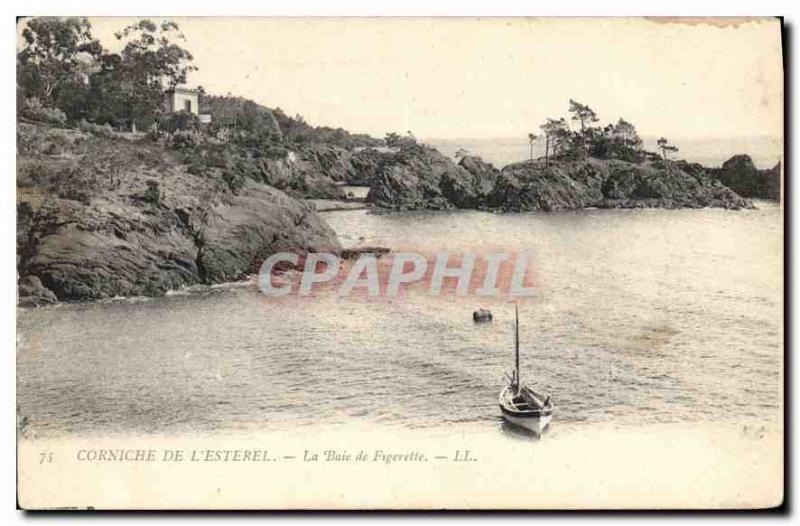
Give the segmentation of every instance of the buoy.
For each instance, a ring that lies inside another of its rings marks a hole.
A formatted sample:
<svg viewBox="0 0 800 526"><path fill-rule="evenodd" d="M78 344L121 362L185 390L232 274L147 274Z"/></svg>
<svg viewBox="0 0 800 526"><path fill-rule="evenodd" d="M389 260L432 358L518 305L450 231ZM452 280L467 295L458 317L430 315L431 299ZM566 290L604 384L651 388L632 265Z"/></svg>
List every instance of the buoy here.
<svg viewBox="0 0 800 526"><path fill-rule="evenodd" d="M491 312L489 310L481 308L473 312L473 320L476 322L485 322L492 321L493 317Z"/></svg>

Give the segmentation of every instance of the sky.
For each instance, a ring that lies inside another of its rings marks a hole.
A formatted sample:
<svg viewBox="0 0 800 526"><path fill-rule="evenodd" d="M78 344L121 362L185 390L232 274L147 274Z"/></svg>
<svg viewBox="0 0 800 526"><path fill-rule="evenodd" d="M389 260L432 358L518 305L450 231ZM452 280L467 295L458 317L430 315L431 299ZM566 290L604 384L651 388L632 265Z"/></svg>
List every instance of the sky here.
<svg viewBox="0 0 800 526"><path fill-rule="evenodd" d="M392 131L428 138L492 138L526 136L548 117L566 117L570 97L594 108L602 124L622 118L634 123L641 135L683 138L782 136L783 94L780 25L777 19L723 21L700 23L637 19L421 19L320 19L176 18L199 70L190 76L189 87L202 86L211 94L236 94L305 118L311 124L338 127L379 136ZM133 20L116 18L93 19L93 32L109 50L120 46L112 34Z"/></svg>

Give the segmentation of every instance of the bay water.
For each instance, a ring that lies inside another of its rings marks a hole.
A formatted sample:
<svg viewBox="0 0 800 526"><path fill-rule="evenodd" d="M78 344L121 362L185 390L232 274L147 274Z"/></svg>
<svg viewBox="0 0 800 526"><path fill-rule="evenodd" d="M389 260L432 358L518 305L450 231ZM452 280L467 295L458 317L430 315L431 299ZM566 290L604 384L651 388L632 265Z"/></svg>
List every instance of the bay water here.
<svg viewBox="0 0 800 526"><path fill-rule="evenodd" d="M340 297L333 289L310 297L267 298L253 281L181 291L159 298L135 298L89 304L18 310L17 401L26 432L49 437L88 433L173 433L226 431L317 430L367 423L391 430L465 426L491 428L499 424L498 394L513 363L513 302L506 298L439 296L422 292L390 298ZM374 214L364 209L323 213L345 246L375 245L401 249L462 253L478 250L530 251L536 276L536 295L519 300L522 380L551 394L558 408L552 425L711 423L781 423L783 392L783 214L778 204L758 201L756 210L586 210L570 212L503 214L469 211ZM471 312L481 306L494 311L494 322L475 325Z"/></svg>

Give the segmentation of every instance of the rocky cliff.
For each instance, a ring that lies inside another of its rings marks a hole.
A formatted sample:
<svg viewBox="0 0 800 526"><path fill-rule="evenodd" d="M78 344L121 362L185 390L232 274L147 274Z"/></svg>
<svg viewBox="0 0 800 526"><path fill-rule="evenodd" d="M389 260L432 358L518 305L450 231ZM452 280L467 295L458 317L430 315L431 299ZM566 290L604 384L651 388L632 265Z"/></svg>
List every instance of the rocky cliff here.
<svg viewBox="0 0 800 526"><path fill-rule="evenodd" d="M32 305L62 300L91 300L120 296L159 295L181 286L237 280L257 271L262 259L276 251L340 251L335 232L309 207L251 173L230 173L236 166L192 173L183 156L145 139L135 141L117 137L99 137L77 131L20 124L18 128L17 250L20 305ZM283 160L264 170L275 177Z"/></svg>
<svg viewBox="0 0 800 526"><path fill-rule="evenodd" d="M382 164L394 159L394 153L384 151L370 147L349 150L332 144L320 143L311 143L299 146L299 157L305 162L310 164L318 174L337 182L360 186L372 186L375 182Z"/></svg>
<svg viewBox="0 0 800 526"><path fill-rule="evenodd" d="M710 170L712 175L725 185L729 187L743 197L776 200L780 200L781 194L781 166L780 162L771 169L761 170L756 168L749 155L737 155L724 162L721 168Z"/></svg>
<svg viewBox="0 0 800 526"><path fill-rule="evenodd" d="M468 208L513 211L578 209L587 207L618 208L659 207L663 208L714 207L737 209L751 207L750 203L707 173L701 166L684 163L670 163L668 170L660 161L639 164L616 160L552 160L547 167L542 159L509 165L500 170L474 156L463 157L457 165L432 148L415 145L382 162L367 201L380 206L398 209L420 209Z"/></svg>
<svg viewBox="0 0 800 526"><path fill-rule="evenodd" d="M441 209L464 208L504 211L559 210L592 207L694 207L748 208L752 204L719 181L771 180L772 175L756 171L747 157L729 161L717 174L691 163L651 161L639 164L616 160L540 160L517 163L499 169L471 155L456 163L433 148L407 141L400 149L347 149L328 143L242 145L178 134L165 141L128 137L101 130L82 131L22 123L18 125L17 186L17 249L20 305L33 305L61 300L92 300L117 296L158 295L182 286L238 280L257 271L262 259L275 252L340 251L337 236L303 199L343 199L340 183L370 185L367 203L394 209ZM765 183L760 191L774 192L774 187Z"/></svg>
<svg viewBox="0 0 800 526"><path fill-rule="evenodd" d="M443 178L454 179L462 179L468 175L464 169L456 165L448 158L433 148L415 144L404 148L397 153L384 159L377 168L373 183L366 199L370 203L380 206L401 209L440 209L453 208L453 203L443 194L442 183Z"/></svg>

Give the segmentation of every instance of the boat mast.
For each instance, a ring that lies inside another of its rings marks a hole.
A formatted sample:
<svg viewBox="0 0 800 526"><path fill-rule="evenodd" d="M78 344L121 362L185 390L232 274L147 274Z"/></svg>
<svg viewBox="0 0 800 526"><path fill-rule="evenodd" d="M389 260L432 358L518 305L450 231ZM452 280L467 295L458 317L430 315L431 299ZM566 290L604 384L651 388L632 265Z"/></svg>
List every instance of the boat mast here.
<svg viewBox="0 0 800 526"><path fill-rule="evenodd" d="M515 305L515 378L516 388L518 392L520 388L520 378L519 355L519 324L518 307L519 306Z"/></svg>

